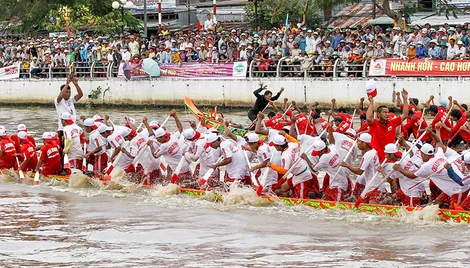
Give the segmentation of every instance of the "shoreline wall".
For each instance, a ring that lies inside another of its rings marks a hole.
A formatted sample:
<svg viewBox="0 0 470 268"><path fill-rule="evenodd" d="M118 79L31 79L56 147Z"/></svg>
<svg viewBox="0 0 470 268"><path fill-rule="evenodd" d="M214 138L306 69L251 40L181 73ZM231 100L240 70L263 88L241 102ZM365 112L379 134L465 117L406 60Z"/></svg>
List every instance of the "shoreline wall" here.
<svg viewBox="0 0 470 268"><path fill-rule="evenodd" d="M331 99L335 98L340 106L354 107L362 96L366 98L365 85L369 79L353 78L284 79L277 78L271 79L252 79L238 80L216 79L169 79L135 80L116 79L108 80L81 80L80 83L85 95L82 103L92 102L97 105L104 105L117 106L121 105L144 106L181 106L183 102L183 96L188 96L199 106L216 105L223 107L248 107L253 105L255 98L252 91L258 88L261 82L266 85L275 95L280 88L284 86L285 90L279 101L286 97L291 101L296 101L299 105L310 104L317 101L325 106L330 104ZM403 87L408 90L410 97L418 97L421 103L425 102L430 95L434 95L436 105L446 100L450 94L461 103L470 103L470 96L469 92L470 78L441 78L414 77L410 78L375 78L378 90L377 103L392 104L395 100L395 93L401 91ZM42 80L37 79L0 80L0 103L12 105L17 104L52 104L59 91L60 86L65 83L65 79Z"/></svg>

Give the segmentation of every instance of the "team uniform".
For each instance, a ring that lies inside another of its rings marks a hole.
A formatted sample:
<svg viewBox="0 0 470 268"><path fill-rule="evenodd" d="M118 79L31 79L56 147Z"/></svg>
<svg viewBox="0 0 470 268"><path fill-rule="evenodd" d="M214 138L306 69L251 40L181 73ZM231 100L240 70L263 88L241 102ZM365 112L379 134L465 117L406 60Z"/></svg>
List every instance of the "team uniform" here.
<svg viewBox="0 0 470 268"><path fill-rule="evenodd" d="M41 147L39 155L39 159L42 163L41 168L40 166L41 172L44 176L50 175L56 175L60 173L62 169L61 159L60 157L59 146L56 144L50 143L46 143L48 144L45 144Z"/></svg>
<svg viewBox="0 0 470 268"><path fill-rule="evenodd" d="M222 160L224 160L228 158L232 158L232 162L225 166L226 168L226 174L225 178L227 182L231 182L240 181L246 184L250 184L251 182L247 176L249 173L247 167L245 158L244 158L242 150L235 145L232 141L225 140L220 143L220 148L221 152Z"/></svg>
<svg viewBox="0 0 470 268"><path fill-rule="evenodd" d="M14 142L10 140L7 136L4 136L2 140L0 140L0 151L4 152L2 157L0 159L0 168L3 169L9 169L15 167L16 163L16 160L15 155L16 151Z"/></svg>
<svg viewBox="0 0 470 268"><path fill-rule="evenodd" d="M356 180L356 183L353 194L357 199L361 195L366 185L369 181L373 179L373 177L377 170L377 168L380 164L378 154L375 149L371 149L365 153L362 158L359 167L363 172L362 175L358 176ZM379 189L375 189L375 188L381 180L379 175L373 180L371 189L374 189L372 192L369 192L363 202L373 201L377 201L381 198L384 193L385 186L384 188L383 184Z"/></svg>
<svg viewBox="0 0 470 268"><path fill-rule="evenodd" d="M288 184L294 191L297 198L308 198L312 194L316 196L320 195L319 185L316 176L309 171L308 166L306 162L301 159L292 171L293 176L287 180ZM297 143L292 143L291 141L286 149L282 152L281 157L281 164L278 168L277 166L271 167L280 173L286 173L299 158L300 156L299 148Z"/></svg>
<svg viewBox="0 0 470 268"><path fill-rule="evenodd" d="M442 148L438 148L433 158L426 162L414 173L416 177L424 178L429 177L442 192L436 199L444 202L449 204L451 209L454 208L454 204L458 204L465 199L468 192L468 187L463 187L458 184L451 179L447 173L446 169L442 167L449 161L445 156ZM451 164L454 170L460 177L464 177L458 169L458 167L453 164Z"/></svg>
<svg viewBox="0 0 470 268"><path fill-rule="evenodd" d="M106 150L107 142L108 144L107 138L101 135L102 134L97 131L95 131L90 134L89 142L88 151L94 151L99 148L101 149L98 152L94 154L93 171L93 172L95 176L99 176L103 174L104 169L107 167L108 157Z"/></svg>
<svg viewBox="0 0 470 268"><path fill-rule="evenodd" d="M29 158L31 158L31 160L25 165L23 165L22 170L25 171L32 171L36 168L38 160L38 158L36 152L36 148L31 144L27 141L25 141L25 143L21 146L20 150L21 154L22 155L24 160L23 161Z"/></svg>
<svg viewBox="0 0 470 268"><path fill-rule="evenodd" d="M328 187L325 187L323 191L326 199L332 201L343 201L345 196L348 189L349 180L348 175L347 169L343 168L340 169L341 158L339 153L337 152L335 144L328 147L328 152L323 154L319 159L318 163L313 167L317 171L324 169L329 177L329 183Z"/></svg>
<svg viewBox="0 0 470 268"><path fill-rule="evenodd" d="M83 154L82 143L84 136L83 130L79 126L75 125L77 124L68 125L63 127L63 131L65 140L70 139L72 143L67 155L69 159L69 167L72 169L81 169L82 165L83 158Z"/></svg>
<svg viewBox="0 0 470 268"><path fill-rule="evenodd" d="M376 118L369 126L370 130L370 134L372 137L372 147L377 151L380 161L383 161L385 158L384 149L386 145L391 143L395 143L396 129L399 126L401 126L402 121L400 117L396 117L390 118L384 126Z"/></svg>

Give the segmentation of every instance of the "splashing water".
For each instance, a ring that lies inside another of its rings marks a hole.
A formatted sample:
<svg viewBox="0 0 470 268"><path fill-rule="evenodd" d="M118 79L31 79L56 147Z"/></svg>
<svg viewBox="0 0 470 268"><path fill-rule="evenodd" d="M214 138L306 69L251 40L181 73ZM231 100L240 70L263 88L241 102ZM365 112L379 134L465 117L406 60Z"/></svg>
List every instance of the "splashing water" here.
<svg viewBox="0 0 470 268"><path fill-rule="evenodd" d="M74 170L70 176L68 184L68 187L73 188L92 188L94 187L92 183L90 182L90 178L86 175L81 172L82 171Z"/></svg>
<svg viewBox="0 0 470 268"><path fill-rule="evenodd" d="M157 197L161 197L173 195L177 195L181 193L180 187L178 185L169 183L171 184L169 184L164 186L162 185L156 185L152 188L153 190L151 193L152 196Z"/></svg>
<svg viewBox="0 0 470 268"><path fill-rule="evenodd" d="M0 182L13 182L17 181L17 177L16 179L15 177L8 174L2 173L4 174L0 174Z"/></svg>
<svg viewBox="0 0 470 268"><path fill-rule="evenodd" d="M235 182L230 185L228 194L223 196L223 203L226 205L233 205L237 204L257 206L264 206L271 205L271 202L261 197L259 197L254 189L250 187L245 187L241 185L237 182Z"/></svg>
<svg viewBox="0 0 470 268"><path fill-rule="evenodd" d="M408 211L404 208L401 208L397 214L401 221L409 223L420 221L430 222L435 221L440 221L439 209L439 205L429 205L421 209L416 209L412 211Z"/></svg>

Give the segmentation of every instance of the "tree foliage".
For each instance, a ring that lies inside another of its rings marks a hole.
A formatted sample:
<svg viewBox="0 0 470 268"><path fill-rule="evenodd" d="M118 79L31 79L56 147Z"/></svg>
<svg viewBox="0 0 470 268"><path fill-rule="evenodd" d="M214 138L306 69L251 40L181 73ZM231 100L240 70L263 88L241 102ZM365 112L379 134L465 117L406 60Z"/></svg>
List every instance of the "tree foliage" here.
<svg viewBox="0 0 470 268"><path fill-rule="evenodd" d="M304 18L305 14L306 24L310 27L320 26L321 22L315 6L311 4L314 0L288 0L290 1L282 0L264 0L266 1L257 0L257 17L259 26L265 28L274 27L279 27L280 25L284 25L286 19L286 15L289 14L289 21L295 24L298 18ZM246 16L246 20L255 25L256 23L255 2L251 1L245 6Z"/></svg>
<svg viewBox="0 0 470 268"><path fill-rule="evenodd" d="M65 31L67 26L73 31L79 31L86 28L91 29L97 28L103 31L119 31L123 23L121 17L120 11L112 9L111 4L114 0L96 0L92 1L88 0L0 0L0 5L3 9L0 13L0 21L7 26L9 31L20 32L55 31ZM125 17L126 23L130 28L135 30L140 27L140 21L135 18L126 10Z"/></svg>

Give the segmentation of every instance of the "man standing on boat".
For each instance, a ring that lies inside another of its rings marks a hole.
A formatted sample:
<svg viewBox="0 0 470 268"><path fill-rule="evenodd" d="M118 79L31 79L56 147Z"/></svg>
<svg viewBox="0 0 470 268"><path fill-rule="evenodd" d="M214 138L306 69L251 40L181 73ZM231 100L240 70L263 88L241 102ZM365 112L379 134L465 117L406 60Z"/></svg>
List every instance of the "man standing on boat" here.
<svg viewBox="0 0 470 268"><path fill-rule="evenodd" d="M76 122L77 116L75 105L83 96L83 92L80 86L76 77L67 79L67 84L61 86L59 95L54 99L54 103L59 118L58 123L58 132L60 143L60 147L64 149L64 133L63 131L64 127L60 118L63 113L68 113L72 116L72 120ZM78 93L71 99L71 92L70 83L73 83Z"/></svg>
<svg viewBox="0 0 470 268"><path fill-rule="evenodd" d="M278 99L284 90L283 86L280 91L274 96L272 96L273 94L271 91L267 90L267 85L265 85L254 91L253 93L257 99L253 107L249 110L248 115L249 119L252 121L256 120L259 112L262 112L270 102L270 101L274 101L278 100ZM266 90L263 95L260 95L261 91L264 91L262 90Z"/></svg>
<svg viewBox="0 0 470 268"><path fill-rule="evenodd" d="M75 123L73 119L73 115L67 112L65 112L60 115L61 121L61 125L63 126L64 142L63 153L68 155L69 163L69 167L72 169L82 169L83 153L82 144L84 141L84 133L82 129L77 125Z"/></svg>
<svg viewBox="0 0 470 268"><path fill-rule="evenodd" d="M375 106L373 97L369 97L370 104L366 115L366 119L368 124L370 128L370 134L372 137L372 147L377 151L380 161L384 161L385 157L384 149L387 144L394 143L396 139L396 128L402 124L402 122L408 118L408 92L403 88L402 93L404 104L403 109L403 113L401 117L397 117L391 118L390 116L389 109L385 106L381 106L377 107L377 119L374 119L374 110Z"/></svg>

